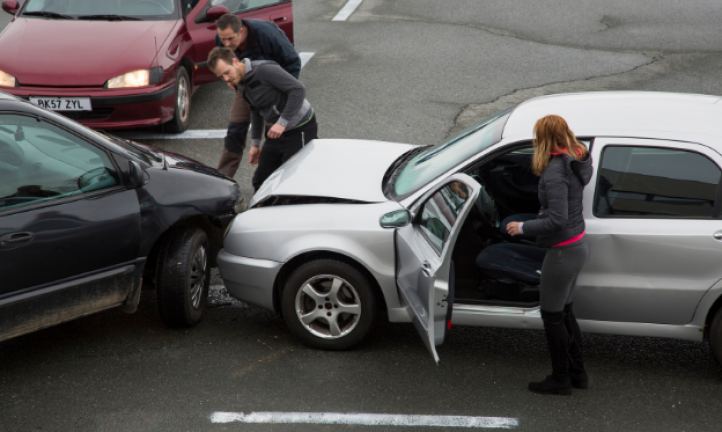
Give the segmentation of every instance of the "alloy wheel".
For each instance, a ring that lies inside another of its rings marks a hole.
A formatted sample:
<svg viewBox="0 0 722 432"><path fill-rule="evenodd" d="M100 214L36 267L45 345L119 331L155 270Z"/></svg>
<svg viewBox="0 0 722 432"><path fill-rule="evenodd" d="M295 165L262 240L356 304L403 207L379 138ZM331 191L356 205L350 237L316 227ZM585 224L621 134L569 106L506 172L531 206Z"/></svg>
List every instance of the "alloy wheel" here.
<svg viewBox="0 0 722 432"><path fill-rule="evenodd" d="M206 251L205 247L201 246L196 251L192 259L190 283L191 304L194 309L198 309L203 297L204 283L206 278L207 264Z"/></svg>
<svg viewBox="0 0 722 432"><path fill-rule="evenodd" d="M177 94L177 109L180 113L180 118L184 124L188 121L190 101L190 93L188 90L189 85L187 80L185 76L181 76L181 77L178 83Z"/></svg>
<svg viewBox="0 0 722 432"><path fill-rule="evenodd" d="M337 339L351 333L358 323L362 313L360 299L358 294L352 285L342 278L334 275L318 275L306 281L298 291L295 301L295 308L297 317L306 330L315 336L325 339Z"/></svg>

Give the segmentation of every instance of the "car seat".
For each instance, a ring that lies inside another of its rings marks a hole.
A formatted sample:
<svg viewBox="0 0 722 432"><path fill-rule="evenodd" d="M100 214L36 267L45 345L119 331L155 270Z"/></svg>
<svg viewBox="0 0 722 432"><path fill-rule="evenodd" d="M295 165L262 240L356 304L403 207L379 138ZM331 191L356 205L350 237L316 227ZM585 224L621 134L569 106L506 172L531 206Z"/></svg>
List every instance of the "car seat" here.
<svg viewBox="0 0 722 432"><path fill-rule="evenodd" d="M483 279L480 288L490 298L504 301L535 302L539 301L539 287L542 264L546 253L546 249L531 245L511 243L497 243L482 250L477 257L476 262Z"/></svg>

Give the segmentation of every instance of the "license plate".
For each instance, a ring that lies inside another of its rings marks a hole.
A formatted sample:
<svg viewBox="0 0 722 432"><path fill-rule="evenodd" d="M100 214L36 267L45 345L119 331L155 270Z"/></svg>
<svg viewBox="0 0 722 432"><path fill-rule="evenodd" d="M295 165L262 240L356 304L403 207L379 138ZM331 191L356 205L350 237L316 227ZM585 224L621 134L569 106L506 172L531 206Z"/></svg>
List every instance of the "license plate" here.
<svg viewBox="0 0 722 432"><path fill-rule="evenodd" d="M79 97L75 98L69 97L29 97L30 102L50 110L59 111L92 111L91 101L89 97Z"/></svg>

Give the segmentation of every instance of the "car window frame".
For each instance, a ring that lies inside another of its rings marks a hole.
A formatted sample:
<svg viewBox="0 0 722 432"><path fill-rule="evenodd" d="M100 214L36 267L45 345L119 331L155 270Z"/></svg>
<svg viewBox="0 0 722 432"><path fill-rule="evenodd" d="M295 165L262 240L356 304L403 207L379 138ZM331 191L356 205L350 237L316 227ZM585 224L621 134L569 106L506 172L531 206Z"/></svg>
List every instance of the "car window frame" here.
<svg viewBox="0 0 722 432"><path fill-rule="evenodd" d="M92 191L76 195L54 199L45 200L35 203L4 209L0 206L0 218L7 215L11 215L77 201L85 199L93 198L128 189L128 185L124 176L112 152L88 138L59 123L42 116L20 111L5 110L1 110L0 115L21 115L39 121L44 121L65 131L84 141L99 150L105 153L113 167L117 172L119 183L111 187Z"/></svg>
<svg viewBox="0 0 722 432"><path fill-rule="evenodd" d="M662 144L665 143L677 142L691 146L696 146L706 148L713 152L712 149L700 143L692 142L642 138L614 138L614 140L626 140L630 142L642 140L647 141L657 142L657 145L624 144L620 143L605 143L599 152L599 160L595 164L595 182L594 189L591 196L592 204L590 210L591 216L597 219L608 220L627 220L631 219L654 220L718 220L722 219L722 172L722 166L709 155L699 149L676 147ZM600 174L605 150L612 147L660 148L664 150L681 151L698 154L711 162L720 170L721 176L716 187L714 200L711 217L668 215L656 215L652 216L642 215L603 215L597 214L597 210L595 205L600 184Z"/></svg>

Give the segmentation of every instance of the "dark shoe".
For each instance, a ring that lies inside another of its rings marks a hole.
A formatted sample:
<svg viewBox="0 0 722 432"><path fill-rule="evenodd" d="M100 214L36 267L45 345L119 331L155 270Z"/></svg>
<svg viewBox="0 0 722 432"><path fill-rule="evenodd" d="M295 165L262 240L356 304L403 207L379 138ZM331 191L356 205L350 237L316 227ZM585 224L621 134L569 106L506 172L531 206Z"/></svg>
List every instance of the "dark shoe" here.
<svg viewBox="0 0 722 432"><path fill-rule="evenodd" d="M569 376L572 387L578 389L588 389L588 375L584 372L585 373L575 374L570 373Z"/></svg>
<svg viewBox="0 0 722 432"><path fill-rule="evenodd" d="M572 386L569 379L559 381L550 375L540 382L530 382L528 386L529 390L536 393L543 394L570 395L572 394Z"/></svg>

